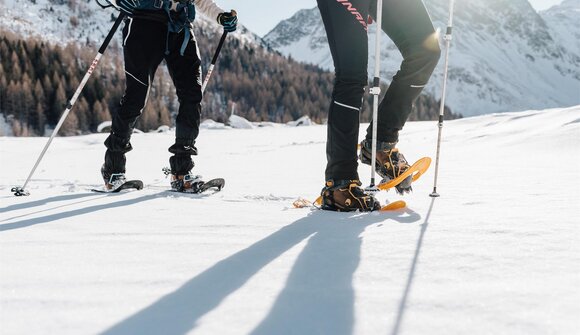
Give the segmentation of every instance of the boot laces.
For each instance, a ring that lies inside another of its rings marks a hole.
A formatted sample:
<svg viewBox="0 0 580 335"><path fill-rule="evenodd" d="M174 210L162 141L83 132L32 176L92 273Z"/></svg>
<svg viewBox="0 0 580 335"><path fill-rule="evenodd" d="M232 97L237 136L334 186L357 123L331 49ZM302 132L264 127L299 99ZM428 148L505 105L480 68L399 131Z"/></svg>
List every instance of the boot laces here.
<svg viewBox="0 0 580 335"><path fill-rule="evenodd" d="M386 168L390 167L392 171L394 179L396 178L402 173L406 171L408 167L408 163L404 157L396 147L392 149L384 151L388 158L388 162L389 164Z"/></svg>

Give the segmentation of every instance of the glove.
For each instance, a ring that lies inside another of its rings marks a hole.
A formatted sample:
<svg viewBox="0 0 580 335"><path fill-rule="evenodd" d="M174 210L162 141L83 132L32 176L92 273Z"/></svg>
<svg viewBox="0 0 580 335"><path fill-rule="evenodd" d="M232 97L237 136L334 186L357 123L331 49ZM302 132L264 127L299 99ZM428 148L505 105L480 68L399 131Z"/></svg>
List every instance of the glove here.
<svg viewBox="0 0 580 335"><path fill-rule="evenodd" d="M237 14L235 10L232 10L229 12L220 13L217 17L217 22L224 27L224 31L229 32L234 32L237 28Z"/></svg>

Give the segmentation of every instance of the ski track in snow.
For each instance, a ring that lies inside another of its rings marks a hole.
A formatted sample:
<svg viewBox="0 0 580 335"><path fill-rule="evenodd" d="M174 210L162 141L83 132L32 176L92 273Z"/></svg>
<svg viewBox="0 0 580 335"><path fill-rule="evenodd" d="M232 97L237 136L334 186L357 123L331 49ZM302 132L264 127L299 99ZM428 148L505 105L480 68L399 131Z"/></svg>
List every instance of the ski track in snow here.
<svg viewBox="0 0 580 335"><path fill-rule="evenodd" d="M326 126L201 130L195 171L208 179L224 176L227 185L222 192L209 195L183 195L165 191L169 184L160 171L167 163L173 132L134 134L127 164L128 178L143 179L145 190L107 195L92 193L88 189L100 186L99 169L103 158L105 133L55 139L29 186L30 197L13 197L9 189L23 183L47 139L0 137L0 334L495 334L575 334L580 328L580 249L579 236L580 200L580 107L489 115L445 122L438 190L442 196L434 200L428 196L432 189L434 167L415 185L413 194L404 197L409 207L404 211L388 213L337 213L291 208L292 201L300 196L314 200L324 183ZM411 122L404 128L399 147L410 161L426 155L434 158L437 130L435 122ZM359 168L363 182L368 183L370 173L366 165ZM393 192L378 195L382 201L402 198Z"/></svg>

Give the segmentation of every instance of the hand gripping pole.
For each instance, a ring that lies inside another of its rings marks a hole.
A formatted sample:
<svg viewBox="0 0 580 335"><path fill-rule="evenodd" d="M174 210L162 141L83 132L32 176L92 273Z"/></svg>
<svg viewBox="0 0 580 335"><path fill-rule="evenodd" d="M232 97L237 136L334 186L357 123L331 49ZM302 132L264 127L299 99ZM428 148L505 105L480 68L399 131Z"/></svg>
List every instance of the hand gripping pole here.
<svg viewBox="0 0 580 335"><path fill-rule="evenodd" d="M215 52L205 78L204 79L201 90L203 94L211 77L212 73L217 61L219 55L223 46L228 33L227 31L224 31L221 37L217 48ZM232 12L234 15L238 15L237 14L233 9Z"/></svg>

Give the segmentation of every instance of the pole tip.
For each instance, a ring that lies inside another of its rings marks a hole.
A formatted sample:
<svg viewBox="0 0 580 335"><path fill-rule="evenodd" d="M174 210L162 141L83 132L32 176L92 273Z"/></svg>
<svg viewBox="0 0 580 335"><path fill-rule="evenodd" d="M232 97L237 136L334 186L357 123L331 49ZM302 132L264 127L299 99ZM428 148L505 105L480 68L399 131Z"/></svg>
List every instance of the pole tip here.
<svg viewBox="0 0 580 335"><path fill-rule="evenodd" d="M22 188L23 187L13 187L11 190L11 192L14 192L14 195L17 196L26 196L30 195L30 193Z"/></svg>

